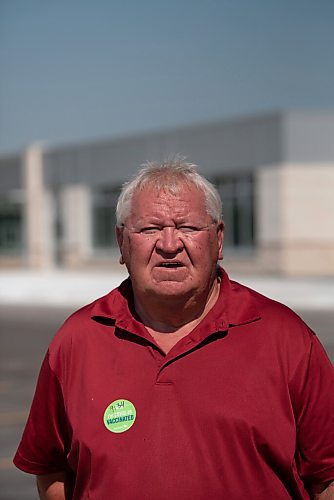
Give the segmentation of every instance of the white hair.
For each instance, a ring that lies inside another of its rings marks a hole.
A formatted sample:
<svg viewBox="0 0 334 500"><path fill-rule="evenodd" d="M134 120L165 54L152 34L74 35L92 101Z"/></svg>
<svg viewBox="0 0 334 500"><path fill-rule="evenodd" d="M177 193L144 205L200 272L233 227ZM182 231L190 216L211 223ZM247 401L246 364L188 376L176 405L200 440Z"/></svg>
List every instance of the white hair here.
<svg viewBox="0 0 334 500"><path fill-rule="evenodd" d="M197 167L195 164L185 162L183 157L177 157L172 160L166 160L161 163L155 162L146 162L132 180L123 184L121 192L117 202L116 215L117 226L122 226L131 212L131 207L133 196L136 192L142 190L148 186L152 187L158 191L163 190L167 191L174 195L179 193L184 186L195 186L204 194L207 212L212 218L214 222L219 222L222 217L222 203L218 192L214 185L196 171Z"/></svg>

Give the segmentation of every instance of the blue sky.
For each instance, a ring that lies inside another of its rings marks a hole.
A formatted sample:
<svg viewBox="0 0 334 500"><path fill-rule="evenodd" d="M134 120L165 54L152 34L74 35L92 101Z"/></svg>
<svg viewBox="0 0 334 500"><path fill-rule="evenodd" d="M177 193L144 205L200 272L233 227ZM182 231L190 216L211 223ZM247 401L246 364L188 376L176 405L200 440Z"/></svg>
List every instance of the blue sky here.
<svg viewBox="0 0 334 500"><path fill-rule="evenodd" d="M56 0L0 0L0 155L23 148L32 141L41 140L55 144L107 138L215 120L280 108L334 109L334 4L333 0L181 0Z"/></svg>

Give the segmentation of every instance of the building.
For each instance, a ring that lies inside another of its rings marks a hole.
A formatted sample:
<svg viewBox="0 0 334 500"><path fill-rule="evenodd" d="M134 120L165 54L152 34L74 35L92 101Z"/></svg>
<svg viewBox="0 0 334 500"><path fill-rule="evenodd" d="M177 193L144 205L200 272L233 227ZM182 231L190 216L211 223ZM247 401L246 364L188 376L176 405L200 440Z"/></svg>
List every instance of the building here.
<svg viewBox="0 0 334 500"><path fill-rule="evenodd" d="M334 112L319 112L285 111L269 113L230 120L92 143L52 147L41 144L33 144L21 153L0 158L0 267L27 266L34 268L47 268L53 266L77 267L108 266L118 258L114 233L114 209L121 184L135 172L140 164L148 160L160 160L178 152L200 166L200 171L214 182L222 195L226 228L225 255L226 267L234 270L292 275L313 275L334 276Z"/></svg>

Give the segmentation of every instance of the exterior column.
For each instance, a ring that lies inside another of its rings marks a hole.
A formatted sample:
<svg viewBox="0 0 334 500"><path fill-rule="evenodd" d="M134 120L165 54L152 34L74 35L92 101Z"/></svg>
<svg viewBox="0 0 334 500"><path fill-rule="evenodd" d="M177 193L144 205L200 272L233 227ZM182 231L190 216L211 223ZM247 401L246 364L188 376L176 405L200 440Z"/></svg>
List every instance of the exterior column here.
<svg viewBox="0 0 334 500"><path fill-rule="evenodd" d="M44 184L43 167L43 150L40 144L36 144L29 147L25 152L23 158L23 183L25 191L25 207L24 214L25 236L27 252L27 265L31 268L43 269L53 267L55 263L54 209L51 190L47 190Z"/></svg>
<svg viewBox="0 0 334 500"><path fill-rule="evenodd" d="M61 260L64 265L70 267L79 267L91 259L92 249L91 227L92 223L91 208L91 191L89 187L85 185L74 184L65 186L61 189L60 196L60 204L62 227Z"/></svg>
<svg viewBox="0 0 334 500"><path fill-rule="evenodd" d="M255 184L256 188L255 197L255 214L256 226L257 266L262 272L277 273L282 273L281 251L284 244L283 240L282 201L282 190L281 167L279 164L274 166L264 166L256 171Z"/></svg>

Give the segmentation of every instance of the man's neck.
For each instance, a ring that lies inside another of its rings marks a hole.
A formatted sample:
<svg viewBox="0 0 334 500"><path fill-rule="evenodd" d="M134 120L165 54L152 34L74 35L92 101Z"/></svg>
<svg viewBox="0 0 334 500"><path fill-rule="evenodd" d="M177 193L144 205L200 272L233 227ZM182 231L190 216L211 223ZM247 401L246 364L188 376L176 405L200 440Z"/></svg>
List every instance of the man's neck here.
<svg viewBox="0 0 334 500"><path fill-rule="evenodd" d="M216 279L207 294L205 300L201 297L194 300L164 301L160 303L152 303L150 308L147 307L145 301L135 301L135 308L138 315L145 326L150 330L158 334L178 334L185 332L183 336L195 328L209 312L216 302L219 296L220 284L218 279Z"/></svg>

